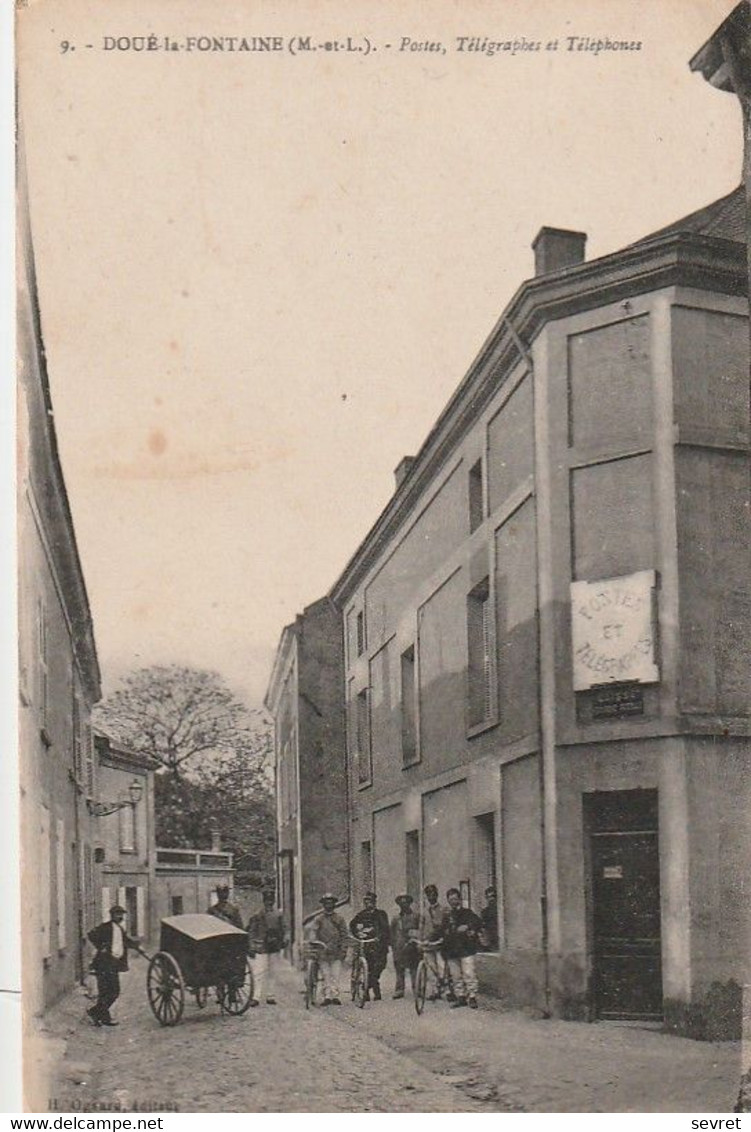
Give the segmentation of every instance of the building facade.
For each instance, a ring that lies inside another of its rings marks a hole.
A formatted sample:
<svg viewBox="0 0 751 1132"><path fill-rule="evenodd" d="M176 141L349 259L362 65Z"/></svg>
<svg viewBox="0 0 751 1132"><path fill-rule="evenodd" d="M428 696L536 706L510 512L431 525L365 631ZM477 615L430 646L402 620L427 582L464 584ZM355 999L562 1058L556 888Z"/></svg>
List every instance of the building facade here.
<svg viewBox="0 0 751 1132"><path fill-rule="evenodd" d="M461 887L466 903L479 910L487 884L498 887L499 952L481 959L482 982L508 1000L568 1018L661 1018L678 1031L705 1038L739 1034L742 984L749 981L749 738L751 595L749 572L749 377L745 207L743 189L623 251L586 263L584 234L544 227L534 243L536 273L515 295L416 457L398 465L396 493L330 593L343 615L353 897L374 886L384 908L403 890L417 896L425 883Z"/></svg>
<svg viewBox="0 0 751 1132"><path fill-rule="evenodd" d="M131 751L99 732L95 737L98 768L99 804L103 812L97 818L95 854L100 864L100 919L109 920L109 910L114 903L119 903L127 912L126 929L131 936L143 940L150 939L152 932L151 911L154 900L154 883L156 859L154 807L154 773L157 764L147 757ZM135 783L136 791L133 801L129 797Z"/></svg>
<svg viewBox="0 0 751 1132"><path fill-rule="evenodd" d="M344 677L341 619L338 611L327 597L309 606L282 632L264 704L274 720L276 802L277 806L278 899L286 919L292 956L298 957L304 922L318 909L323 891L333 891L342 905L349 898L346 755L342 692Z"/></svg>
<svg viewBox="0 0 751 1132"><path fill-rule="evenodd" d="M94 827L87 803L96 796L96 765L91 726L91 708L100 696L100 677L89 605L58 453L38 300L22 151L18 167L17 320L19 372L18 389L18 517L19 749L22 892L22 978L26 1018L51 1005L83 975L85 934L97 912L98 879L94 858Z"/></svg>

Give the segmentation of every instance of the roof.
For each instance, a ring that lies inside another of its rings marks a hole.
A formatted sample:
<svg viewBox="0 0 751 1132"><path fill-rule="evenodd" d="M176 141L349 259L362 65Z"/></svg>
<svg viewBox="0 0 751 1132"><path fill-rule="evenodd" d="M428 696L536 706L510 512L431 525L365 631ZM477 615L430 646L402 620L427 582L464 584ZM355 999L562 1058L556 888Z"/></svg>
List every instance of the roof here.
<svg viewBox="0 0 751 1132"><path fill-rule="evenodd" d="M706 81L719 90L741 94L736 88L741 75L744 61L748 64L749 54L749 35L751 31L751 10L746 0L741 0L729 15L690 61L689 65L692 72L700 72ZM732 59L734 54L736 60L734 65Z"/></svg>
<svg viewBox="0 0 751 1132"><path fill-rule="evenodd" d="M459 386L449 400L422 445L403 480L329 591L332 599L341 609L420 499L439 468L444 465L460 439L483 410L498 387L519 363L529 366L528 350L545 323L668 286L680 285L735 296L747 295L746 228L744 191L741 186L732 193L629 246L599 258L534 277L523 282L506 307Z"/></svg>
<svg viewBox="0 0 751 1132"><path fill-rule="evenodd" d="M744 186L741 184L729 194L648 235L629 246L634 247L652 240L682 233L689 233L726 239L746 243L748 236L748 221Z"/></svg>

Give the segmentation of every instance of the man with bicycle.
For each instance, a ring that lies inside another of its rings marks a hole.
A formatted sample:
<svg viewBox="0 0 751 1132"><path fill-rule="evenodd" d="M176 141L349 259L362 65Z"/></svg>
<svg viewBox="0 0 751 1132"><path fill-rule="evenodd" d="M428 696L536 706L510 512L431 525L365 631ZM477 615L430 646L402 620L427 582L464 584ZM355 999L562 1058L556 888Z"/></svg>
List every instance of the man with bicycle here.
<svg viewBox="0 0 751 1132"><path fill-rule="evenodd" d="M448 908L439 903L437 886L430 884L424 888L425 908L422 920L422 938L429 943L442 939L444 934L444 924L449 912ZM439 986L440 972L443 966L444 958L441 951L436 951L429 968L430 977L428 998L432 1001L439 997ZM448 999L453 1002L453 995Z"/></svg>
<svg viewBox="0 0 751 1132"><path fill-rule="evenodd" d="M447 959L456 1000L451 1004L452 1008L468 1006L473 1009L477 1009L477 999L478 983L475 967L475 957L482 928L482 922L478 916L469 909L462 906L460 890L456 888L451 888L446 892L450 910L444 922L443 953Z"/></svg>
<svg viewBox="0 0 751 1132"><path fill-rule="evenodd" d="M414 993L416 969L420 958L417 942L420 937L420 916L413 908L413 897L407 893L395 897L400 912L391 921L391 942L394 966L396 974L396 983L393 998L400 999L404 997L405 987L405 972L409 970L412 989Z"/></svg>
<svg viewBox="0 0 751 1132"><path fill-rule="evenodd" d="M377 907L377 895L373 892L366 892L363 898L364 907L350 922L350 932L354 938L362 941L364 952L368 967L368 986L366 990L366 1001L372 992L374 1000L381 1001L380 977L386 965L390 940L389 923L387 913Z"/></svg>
<svg viewBox="0 0 751 1132"><path fill-rule="evenodd" d="M319 966L323 982L323 1005L342 1005L340 987L343 961L346 957L348 941L348 930L346 922L336 911L336 897L331 893L325 893L321 898L322 911L314 919L307 937L322 944Z"/></svg>

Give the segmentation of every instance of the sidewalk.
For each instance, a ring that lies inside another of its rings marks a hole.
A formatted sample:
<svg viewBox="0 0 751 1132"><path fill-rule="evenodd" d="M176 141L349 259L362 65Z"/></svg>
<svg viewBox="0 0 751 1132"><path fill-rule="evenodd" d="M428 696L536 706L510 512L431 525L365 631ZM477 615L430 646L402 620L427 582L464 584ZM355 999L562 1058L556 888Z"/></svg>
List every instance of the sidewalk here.
<svg viewBox="0 0 751 1132"><path fill-rule="evenodd" d="M480 1010L451 1010L446 1003L426 1003L424 1015L417 1017L409 991L404 1000L392 1002L393 975L389 968L383 978L384 1001L366 1004L362 1011L343 1010L338 1016L345 1025L364 1029L394 1049L456 1084L468 1095L485 1102L494 1100L517 1112L732 1112L738 1093L740 1074L740 1042L704 1043L665 1034L654 1026L609 1022L591 1024L535 1019L517 1010L505 1010L497 999L481 998Z"/></svg>

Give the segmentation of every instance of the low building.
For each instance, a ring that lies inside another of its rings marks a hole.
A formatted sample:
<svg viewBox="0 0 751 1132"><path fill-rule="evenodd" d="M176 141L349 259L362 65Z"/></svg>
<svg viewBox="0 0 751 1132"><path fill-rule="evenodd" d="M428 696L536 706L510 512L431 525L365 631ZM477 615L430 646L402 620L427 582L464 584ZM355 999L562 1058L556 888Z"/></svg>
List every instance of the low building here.
<svg viewBox="0 0 751 1132"><path fill-rule="evenodd" d="M152 910L156 859L154 801L154 774L157 764L146 756L131 751L104 734L98 732L95 737L98 766L98 801L91 806L96 821L95 854L100 864L100 911L102 920L109 919L109 909L115 903L121 904L127 911L126 928L130 935L143 940L150 938L152 929Z"/></svg>
<svg viewBox="0 0 751 1132"><path fill-rule="evenodd" d="M216 888L223 884L234 890L234 871L232 854L220 850L217 845L210 850L174 848L157 848L152 909L152 938L158 939L160 922L163 917L186 913L205 912L216 900Z"/></svg>
<svg viewBox="0 0 751 1132"><path fill-rule="evenodd" d="M318 909L321 893L331 890L343 906L349 899L346 752L342 691L344 674L341 617L332 602L326 597L310 605L282 632L264 704L274 719L278 866L278 898L287 922L292 954L298 956L304 922Z"/></svg>

